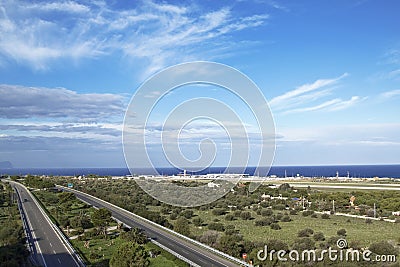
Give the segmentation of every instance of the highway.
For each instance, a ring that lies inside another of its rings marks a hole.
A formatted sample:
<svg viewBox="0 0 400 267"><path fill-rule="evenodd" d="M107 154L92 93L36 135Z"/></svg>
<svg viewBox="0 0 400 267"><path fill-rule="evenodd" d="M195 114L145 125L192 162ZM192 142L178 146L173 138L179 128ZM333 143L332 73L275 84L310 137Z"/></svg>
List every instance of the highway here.
<svg viewBox="0 0 400 267"><path fill-rule="evenodd" d="M66 266L80 266L77 261L65 245L48 220L42 213L33 198L28 192L27 188L20 184L15 182L9 181L12 187L16 189L20 197L22 206L26 219L26 223L28 227L28 240L33 246L32 256L39 265L47 267Z"/></svg>
<svg viewBox="0 0 400 267"><path fill-rule="evenodd" d="M78 198L87 203L96 207L101 208L101 207L106 208L112 212L112 216L126 225L130 227L136 227L142 229L147 236L194 263L199 266L205 266L209 267L214 266L240 266L240 263L234 263L231 261L208 250L165 230L153 224L139 218L128 211L113 205L107 202L94 197L76 190L72 190L64 187L62 187L63 190L73 192Z"/></svg>

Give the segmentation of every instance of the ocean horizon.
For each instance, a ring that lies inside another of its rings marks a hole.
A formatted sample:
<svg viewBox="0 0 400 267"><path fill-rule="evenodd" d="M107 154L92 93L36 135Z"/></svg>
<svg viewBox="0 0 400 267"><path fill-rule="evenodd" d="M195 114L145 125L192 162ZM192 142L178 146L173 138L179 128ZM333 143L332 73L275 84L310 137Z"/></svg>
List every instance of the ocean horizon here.
<svg viewBox="0 0 400 267"><path fill-rule="evenodd" d="M254 173L257 167L247 167L244 172L238 167L232 167L228 169L225 167L211 167L199 172L194 173L186 172L189 174L228 173L244 173L250 175L258 175L262 176L271 175L275 175L279 177L294 177L298 176L313 177L334 177L338 173L340 177L366 178L373 177L379 177L400 178L400 164L395 164L391 165L348 165L304 166L272 166L268 172L268 167L260 167L258 173ZM6 169L0 169L0 175L24 175L28 174L35 175L74 176L94 174L104 176L123 176L131 174L128 168L10 168ZM156 168L160 175L176 175L184 171L177 168L170 167L168 168ZM137 169L135 175L142 175L151 174L151 169Z"/></svg>

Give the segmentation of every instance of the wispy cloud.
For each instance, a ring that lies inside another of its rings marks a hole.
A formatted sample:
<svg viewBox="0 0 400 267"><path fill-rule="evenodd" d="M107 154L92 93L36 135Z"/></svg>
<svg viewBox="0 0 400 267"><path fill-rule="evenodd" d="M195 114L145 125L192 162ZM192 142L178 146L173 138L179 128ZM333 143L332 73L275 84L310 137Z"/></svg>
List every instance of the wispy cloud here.
<svg viewBox="0 0 400 267"><path fill-rule="evenodd" d="M52 2L41 4L31 4L30 2L5 0L0 5L0 35L7 38L0 38L0 55L4 59L2 63L11 59L21 64L28 65L36 69L46 69L54 60L65 59L78 60L82 58L95 58L114 53L138 60L142 59L141 64L147 65L147 72L151 73L167 65L187 59L192 59L210 50L214 50L218 47L225 47L229 40L229 33L263 25L269 16L264 13L246 16L238 16L228 7L207 11L189 5L156 3L151 1L142 1L132 8L116 9L105 1L87 2L79 3L74 1ZM222 36L226 38L216 39Z"/></svg>
<svg viewBox="0 0 400 267"><path fill-rule="evenodd" d="M400 96L400 89L396 89L398 90L392 90L381 93L380 96L381 97L386 99L394 97Z"/></svg>
<svg viewBox="0 0 400 267"><path fill-rule="evenodd" d="M0 85L0 93L1 97L0 106L0 118L10 119L29 118L72 118L81 120L94 121L111 119L113 116L120 118L123 116L127 99L123 96L115 94L80 94L74 91L63 88L47 88L29 87L13 85Z"/></svg>
<svg viewBox="0 0 400 267"><path fill-rule="evenodd" d="M315 93L314 91L331 86L338 82L341 79L349 75L346 73L336 78L330 79L320 79L310 84L306 84L299 87L291 91L289 91L279 96L273 98L269 103L272 109L278 110L281 109L285 109L289 105L294 105L292 104L300 105L307 101L328 93L325 89L321 95L321 92Z"/></svg>
<svg viewBox="0 0 400 267"><path fill-rule="evenodd" d="M348 108L367 99L366 97L354 96L347 100L344 100L340 98L335 98L321 101L331 95L337 83L349 74L345 73L342 75L332 79L320 79L312 83L300 86L295 89L273 98L269 103L273 111L283 114L290 114L323 110L328 111L336 111Z"/></svg>

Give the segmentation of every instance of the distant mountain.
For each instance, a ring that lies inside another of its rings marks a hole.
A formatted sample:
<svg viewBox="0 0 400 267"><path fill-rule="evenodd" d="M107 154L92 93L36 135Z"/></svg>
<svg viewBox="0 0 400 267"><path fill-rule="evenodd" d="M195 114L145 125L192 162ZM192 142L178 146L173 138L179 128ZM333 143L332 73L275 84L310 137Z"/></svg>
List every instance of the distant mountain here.
<svg viewBox="0 0 400 267"><path fill-rule="evenodd" d="M14 167L13 166L11 162L7 161L2 161L4 162L0 162L0 168L6 169L10 169Z"/></svg>

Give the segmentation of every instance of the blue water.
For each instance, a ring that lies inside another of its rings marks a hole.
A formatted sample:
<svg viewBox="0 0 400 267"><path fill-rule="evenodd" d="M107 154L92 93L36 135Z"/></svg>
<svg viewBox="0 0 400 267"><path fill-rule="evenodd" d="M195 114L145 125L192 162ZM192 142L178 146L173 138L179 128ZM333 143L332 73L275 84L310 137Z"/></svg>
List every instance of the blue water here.
<svg viewBox="0 0 400 267"><path fill-rule="evenodd" d="M331 177L336 176L336 172L339 172L339 176L347 176L349 171L349 177L383 177L400 178L400 165L346 165L335 166L329 165L331 166L272 166L268 174L269 175L276 175L280 177L284 177L286 172L287 177L295 176L298 174L302 176L313 177ZM68 176L73 175L86 175L91 174L117 176L130 175L128 168L13 168L11 169L0 169L0 174L21 175L29 174L36 175L64 175ZM157 170L160 174L169 175L177 174L183 171L175 168L161 168ZM220 167L211 167L197 174L218 173L222 173L227 169ZM245 172L250 175L254 175L255 167L248 167ZM259 175L265 176L268 168L260 168ZM149 170L143 169L136 174L150 174ZM227 172L234 173L238 172L239 168L230 168Z"/></svg>

